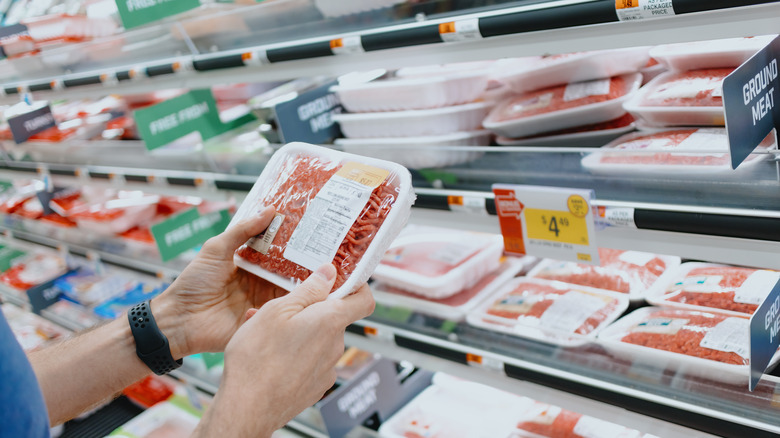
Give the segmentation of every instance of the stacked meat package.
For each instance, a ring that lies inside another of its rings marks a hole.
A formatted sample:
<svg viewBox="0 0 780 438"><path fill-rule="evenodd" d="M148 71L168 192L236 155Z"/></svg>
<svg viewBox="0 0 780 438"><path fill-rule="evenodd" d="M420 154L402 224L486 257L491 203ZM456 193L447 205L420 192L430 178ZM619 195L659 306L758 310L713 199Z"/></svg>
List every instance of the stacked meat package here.
<svg viewBox="0 0 780 438"><path fill-rule="evenodd" d="M605 153L592 154L582 160L583 167L593 173L609 175L653 176L683 174L687 176L732 176L740 173L731 170L723 104L722 82L732 71L770 41L773 36L768 37L740 38L659 46L651 50L650 55L670 70L654 78L624 104L624 108L637 119L642 131L621 137L604 146ZM770 155L760 153L749 156L737 170L743 172L755 166ZM768 136L758 148L759 153L776 146L772 137Z"/></svg>
<svg viewBox="0 0 780 438"><path fill-rule="evenodd" d="M444 66L434 72L414 71L408 75L372 81L360 84L338 85L333 87L344 107L349 113L334 116L346 138L335 141L346 151L388 160L413 168L426 168L448 166L472 161L480 156L479 152L458 150L457 146L487 146L490 142L490 133L482 129L482 121L492 105L480 99L488 88L489 79L487 70Z"/></svg>
<svg viewBox="0 0 780 438"><path fill-rule="evenodd" d="M551 146L575 143L579 145L600 146L610 139L634 129L633 119L627 116L622 104L639 89L643 77L638 71L647 64L649 59L647 47L616 50L573 53L519 61L516 66L508 65L499 80L505 83L511 91L498 104L484 121L484 126L500 135L497 142L502 145L520 145Z"/></svg>

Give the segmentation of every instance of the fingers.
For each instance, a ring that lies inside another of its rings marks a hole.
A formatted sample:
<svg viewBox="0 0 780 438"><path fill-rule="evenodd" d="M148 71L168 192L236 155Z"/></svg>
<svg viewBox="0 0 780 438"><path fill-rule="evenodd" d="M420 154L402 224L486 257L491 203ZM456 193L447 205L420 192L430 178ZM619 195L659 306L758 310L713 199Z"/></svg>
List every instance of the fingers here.
<svg viewBox="0 0 780 438"><path fill-rule="evenodd" d="M345 326L363 318L367 317L374 312L375 302L368 284L364 284L358 291L350 295L339 300L332 301L337 308L338 315L342 317L342 320Z"/></svg>
<svg viewBox="0 0 780 438"><path fill-rule="evenodd" d="M264 208L258 215L241 221L230 227L223 233L209 240L203 247L216 252L218 256L232 259L234 251L248 240L264 231L269 225L274 217L275 209L271 206Z"/></svg>
<svg viewBox="0 0 780 438"><path fill-rule="evenodd" d="M327 298L334 285L336 276L336 268L331 264L325 264L312 273L307 279L286 296L280 299L287 300L300 308L300 310L310 306L315 303L323 301Z"/></svg>

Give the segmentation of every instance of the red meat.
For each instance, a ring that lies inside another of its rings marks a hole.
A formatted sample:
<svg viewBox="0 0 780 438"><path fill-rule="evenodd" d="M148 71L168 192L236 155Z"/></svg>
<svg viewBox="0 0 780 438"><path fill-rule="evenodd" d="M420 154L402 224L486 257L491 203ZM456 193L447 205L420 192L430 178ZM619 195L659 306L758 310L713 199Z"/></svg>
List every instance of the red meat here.
<svg viewBox="0 0 780 438"><path fill-rule="evenodd" d="M548 424L529 421L522 422L517 425L518 429L547 437L566 438L583 438L581 435L573 433L577 423L583 415L582 414L566 410L561 410L552 423Z"/></svg>
<svg viewBox="0 0 780 438"><path fill-rule="evenodd" d="M483 247L475 247L471 253L456 264L451 264L436 258L435 254L440 251L445 250L450 243L445 242L420 242L401 246L387 251L385 257L382 261L382 264L429 277L438 277L446 274L455 268L461 265L479 253Z"/></svg>
<svg viewBox="0 0 780 438"><path fill-rule="evenodd" d="M720 90L720 82L735 69L732 68L720 68L688 71L675 74L669 77L666 81L656 84L651 92L647 95L642 103L643 106L667 106L683 107L696 106L715 107L723 105L722 97L715 92ZM681 97L665 98L662 93L676 90L680 89L682 94L690 94L690 96ZM690 93L685 93L685 89L691 89ZM717 84L713 87L709 84Z"/></svg>
<svg viewBox="0 0 780 438"><path fill-rule="evenodd" d="M729 267L703 267L690 270L685 278L704 276L723 276L723 278L717 285L713 285L712 291L694 291L686 290L685 286L672 286L668 292L679 291L675 294L666 298L667 301L722 309L751 314L759 307L755 304L734 302L736 291L756 270L747 268ZM697 285L697 289L702 286Z"/></svg>

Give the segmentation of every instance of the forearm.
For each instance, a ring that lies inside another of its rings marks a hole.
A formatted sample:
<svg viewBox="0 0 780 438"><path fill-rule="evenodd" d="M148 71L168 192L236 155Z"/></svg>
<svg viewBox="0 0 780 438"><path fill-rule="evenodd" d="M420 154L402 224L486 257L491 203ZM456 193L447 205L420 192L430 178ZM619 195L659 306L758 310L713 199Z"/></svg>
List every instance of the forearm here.
<svg viewBox="0 0 780 438"><path fill-rule="evenodd" d="M244 383L251 386L250 391L246 391L247 388L234 390L224 385L221 386L213 402L204 415L198 427L190 438L227 437L246 437L269 438L276 429L285 423L277 426L274 422L279 422L279 418L271 418L266 414L270 411L266 403L270 402L270 397L264 401L251 400L262 390L250 382Z"/></svg>

